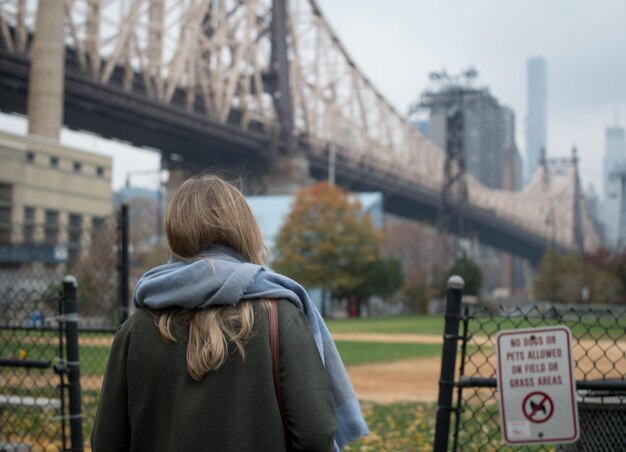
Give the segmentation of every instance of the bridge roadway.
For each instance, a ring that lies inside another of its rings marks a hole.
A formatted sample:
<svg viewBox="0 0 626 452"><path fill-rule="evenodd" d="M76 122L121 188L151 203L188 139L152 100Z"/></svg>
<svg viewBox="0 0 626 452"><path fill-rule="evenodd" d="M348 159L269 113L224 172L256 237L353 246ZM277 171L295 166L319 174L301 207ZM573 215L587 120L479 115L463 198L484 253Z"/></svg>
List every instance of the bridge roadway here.
<svg viewBox="0 0 626 452"><path fill-rule="evenodd" d="M136 145L160 150L165 158L174 153L184 156L184 162L194 162L195 170L215 166L222 168L239 168L243 175L264 172L280 154L281 146L271 137L277 135L260 124L252 124L247 131L239 127L237 113L232 114L227 124L217 122L206 115L199 101L191 113L183 107L183 92L175 95L171 105L165 105L140 93L140 86L133 87L133 93L122 89L121 72L114 74L109 84L103 85L80 71L73 61L70 48L68 50L65 83L64 124L71 129L90 131L104 137L126 141ZM365 164L337 157L335 170L337 184L353 191L381 191L384 195L384 211L407 218L422 221L435 222L441 195L416 183L404 181ZM509 219L502 218L489 211L469 204L462 213L481 243L527 259L535 266L539 263L548 245L548 240L525 229ZM0 49L0 111L26 114L29 62L27 58ZM328 157L315 152L301 139L298 147L308 155L313 178L322 179L327 177Z"/></svg>

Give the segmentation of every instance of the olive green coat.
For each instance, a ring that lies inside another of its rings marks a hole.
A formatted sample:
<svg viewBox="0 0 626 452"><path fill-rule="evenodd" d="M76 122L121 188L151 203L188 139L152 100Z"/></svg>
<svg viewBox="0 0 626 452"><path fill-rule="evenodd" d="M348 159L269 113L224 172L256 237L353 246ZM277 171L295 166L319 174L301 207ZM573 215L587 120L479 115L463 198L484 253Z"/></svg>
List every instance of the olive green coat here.
<svg viewBox="0 0 626 452"><path fill-rule="evenodd" d="M246 343L246 358L243 362L238 352L232 351L224 364L217 371L209 373L202 381L196 382L186 373L186 342L166 343L161 338L150 311L139 310L121 327L115 338L108 363L91 440L93 452L124 451L217 451L282 451L286 449L281 417L274 391L266 311L259 304L255 304L254 336ZM278 304L280 344L281 385L293 450L328 451L333 450L333 436L337 425L327 377L305 316L290 302L281 300Z"/></svg>

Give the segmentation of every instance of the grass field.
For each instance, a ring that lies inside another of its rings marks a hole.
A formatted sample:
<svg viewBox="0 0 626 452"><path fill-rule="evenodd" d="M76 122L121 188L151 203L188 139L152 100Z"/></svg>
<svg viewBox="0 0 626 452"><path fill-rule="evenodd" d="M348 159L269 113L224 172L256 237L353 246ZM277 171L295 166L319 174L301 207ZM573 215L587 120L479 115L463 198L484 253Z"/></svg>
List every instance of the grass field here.
<svg viewBox="0 0 626 452"><path fill-rule="evenodd" d="M442 335L443 331L444 321L443 316L435 316L414 315L410 316L405 316L377 318L372 318L328 319L326 322L331 333L373 333L396 334L412 334L435 335Z"/></svg>
<svg viewBox="0 0 626 452"><path fill-rule="evenodd" d="M384 362L422 357L435 357L441 355L441 345L431 344L417 344L403 343L399 344L391 343L361 342L335 341L336 345L345 365L352 365L367 364L377 362Z"/></svg>
<svg viewBox="0 0 626 452"><path fill-rule="evenodd" d="M344 451L432 451L436 407L432 404L411 402L380 405L372 403L364 404L364 412L372 433L367 437L347 447ZM331 333L373 333L394 335L402 334L443 336L444 320L442 316L422 316L414 315L390 318L340 319L329 319L327 323ZM348 366L418 358L439 358L442 344L387 343L338 340L336 344L344 362ZM53 344L57 341L54 333L32 332L24 334L14 331L0 331L0 358L17 357L26 352L26 359L53 359L58 353L57 347L44 344L49 341ZM25 434L53 439L58 437L59 423L49 421L50 415L36 417L26 409L19 409L10 414L6 411L0 439ZM508 450L499 448L499 431L492 412L483 409L465 423L465 436L461 435L462 450ZM108 342L113 335L93 335L85 334L79 350L81 361L81 376L86 377L103 375L109 352ZM583 323L568 318L566 322L577 338L599 338L623 340L626 326L624 317L605 316L596 322L583 318ZM481 336L494 335L498 330L556 324L554 319L528 321L522 318L498 318L482 317L471 321L470 332ZM84 437L90 437L99 391L93 386L83 385ZM4 392L22 395L33 395L27 387L22 383L18 386L4 388ZM57 397L57 387L51 387L37 390L36 396ZM22 382L35 382L34 372L22 371L24 376ZM494 438L486 448L479 438ZM55 376L49 380L57 384L59 377Z"/></svg>
<svg viewBox="0 0 626 452"><path fill-rule="evenodd" d="M563 324L569 327L575 337L580 339L589 338L596 339L601 338L626 340L626 316L617 314L603 314L603 315L575 318L567 317L561 322L557 319L531 317L527 319L522 317L500 317L476 316L469 324L469 331L475 334L485 336L494 336L499 330L526 328ZM334 319L328 319L326 322L331 333L366 333L443 335L444 325L444 317L440 316L413 315L384 318Z"/></svg>

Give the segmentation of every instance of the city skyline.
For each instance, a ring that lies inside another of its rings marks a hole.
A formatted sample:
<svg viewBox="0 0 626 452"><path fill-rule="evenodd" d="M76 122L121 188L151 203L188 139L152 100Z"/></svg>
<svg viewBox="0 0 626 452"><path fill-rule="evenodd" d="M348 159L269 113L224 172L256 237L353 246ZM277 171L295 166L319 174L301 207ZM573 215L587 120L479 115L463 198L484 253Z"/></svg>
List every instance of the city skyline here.
<svg viewBox="0 0 626 452"><path fill-rule="evenodd" d="M526 62L529 57L541 55L548 61L548 115L549 133L547 146L548 156L569 156L574 145L579 151L583 186L587 187L590 181L601 192L605 128L614 124L616 111L622 119L618 122L623 126L626 115L626 0L616 0L599 4L581 1L559 0L548 2L537 0L482 0L475 2L396 0L393 8L378 0L345 0L341 2L318 0L321 9L344 45L357 64L388 99L402 112L429 86L428 73L444 69L455 75L471 66L478 70L477 87L487 87L500 102L514 110L517 120L517 147L525 153L526 77Z"/></svg>

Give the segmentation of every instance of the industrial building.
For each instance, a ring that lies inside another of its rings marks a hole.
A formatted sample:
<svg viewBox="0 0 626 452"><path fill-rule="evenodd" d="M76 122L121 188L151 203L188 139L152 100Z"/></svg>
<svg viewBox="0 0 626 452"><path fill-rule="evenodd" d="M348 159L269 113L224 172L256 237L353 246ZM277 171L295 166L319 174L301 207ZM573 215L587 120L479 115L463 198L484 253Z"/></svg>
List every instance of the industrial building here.
<svg viewBox="0 0 626 452"><path fill-rule="evenodd" d="M60 145L54 140L32 135L23 136L2 132L0 136L0 244L3 250L2 256L3 264L39 259L48 262L62 261L71 258L89 243L91 236L88 231L97 231L112 213L112 192L111 183L112 161L110 157Z"/></svg>

